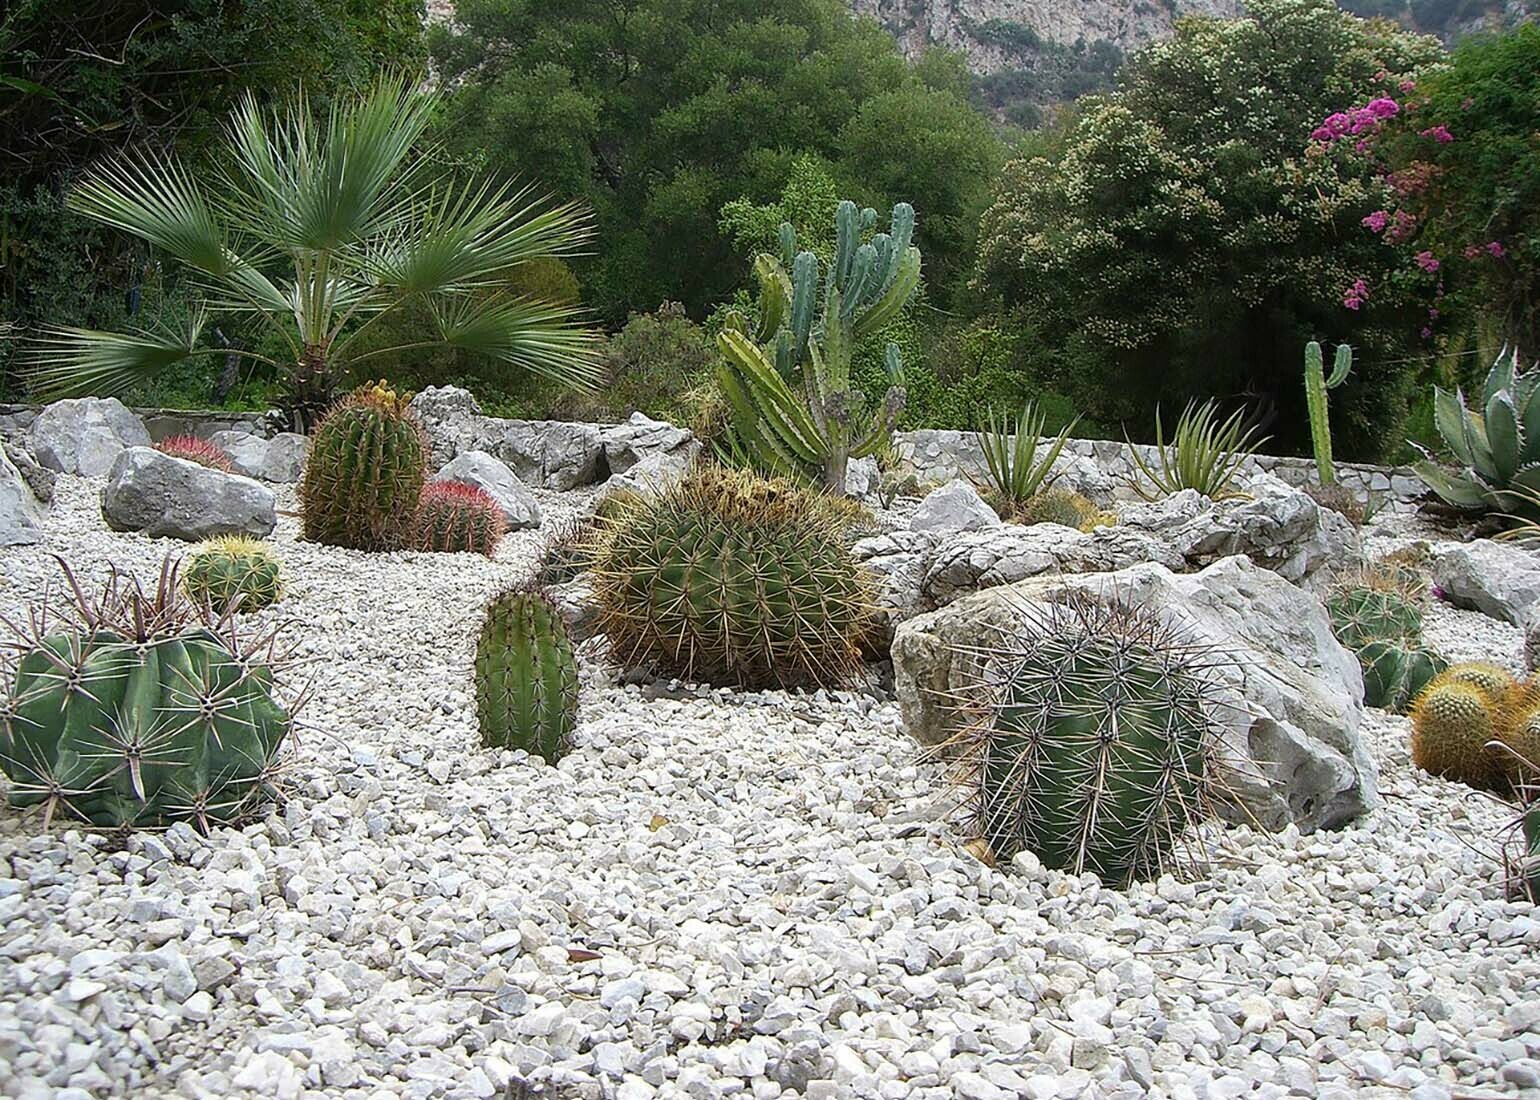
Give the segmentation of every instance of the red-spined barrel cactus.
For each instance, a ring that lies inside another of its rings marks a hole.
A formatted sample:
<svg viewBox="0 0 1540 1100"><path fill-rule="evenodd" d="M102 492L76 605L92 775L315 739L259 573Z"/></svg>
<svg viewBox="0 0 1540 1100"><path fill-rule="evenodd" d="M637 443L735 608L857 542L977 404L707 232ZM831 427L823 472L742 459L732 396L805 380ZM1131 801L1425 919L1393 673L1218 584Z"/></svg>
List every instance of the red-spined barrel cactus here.
<svg viewBox="0 0 1540 1100"><path fill-rule="evenodd" d="M306 540L362 550L392 550L407 546L412 534L426 474L427 445L422 428L403 400L382 384L359 389L339 403L315 428L299 493Z"/></svg>
<svg viewBox="0 0 1540 1100"><path fill-rule="evenodd" d="M154 449L162 453L227 473L232 472L233 466L229 455L213 443L191 435L180 435L169 437L154 444Z"/></svg>
<svg viewBox="0 0 1540 1100"><path fill-rule="evenodd" d="M415 544L417 549L432 552L469 552L492 556L506 531L506 520L496 501L484 490L474 486L451 482L434 482L426 486L420 499L416 522Z"/></svg>

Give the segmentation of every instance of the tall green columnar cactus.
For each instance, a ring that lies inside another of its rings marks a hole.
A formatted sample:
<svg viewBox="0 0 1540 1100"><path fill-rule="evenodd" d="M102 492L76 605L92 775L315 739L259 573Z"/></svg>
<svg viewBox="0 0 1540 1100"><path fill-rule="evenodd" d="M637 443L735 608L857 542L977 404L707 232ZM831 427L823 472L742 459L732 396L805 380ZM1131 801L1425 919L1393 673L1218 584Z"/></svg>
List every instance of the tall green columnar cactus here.
<svg viewBox="0 0 1540 1100"><path fill-rule="evenodd" d="M279 750L291 729L291 716L275 698L271 644L244 648L227 620L201 620L176 595L174 569L166 568L155 596L113 578L101 600L88 600L70 580L79 601L62 622L50 623L44 614L32 616L35 632L18 640L18 657L0 704L0 767L11 781L10 804L19 807L42 806L46 824L57 812L99 827L163 827L185 820L202 829L241 822L254 814L270 798Z"/></svg>
<svg viewBox="0 0 1540 1100"><path fill-rule="evenodd" d="M1335 472L1333 460L1328 407L1328 390L1341 386L1352 369L1352 350L1347 344L1339 344L1336 351L1333 370L1329 378L1325 375L1322 348L1318 342L1312 341L1306 346L1305 361L1305 386L1314 453L1321 485L1335 484Z"/></svg>
<svg viewBox="0 0 1540 1100"><path fill-rule="evenodd" d="M426 476L427 444L421 427L402 399L382 384L357 390L325 416L312 437L300 491L304 536L309 541L370 551L400 549L411 537Z"/></svg>
<svg viewBox="0 0 1540 1100"><path fill-rule="evenodd" d="M483 744L498 748L522 749L554 765L565 751L577 718L578 674L572 643L559 612L549 598L533 589L514 588L499 595L488 605L476 650L475 687L478 721Z"/></svg>
<svg viewBox="0 0 1540 1100"><path fill-rule="evenodd" d="M1213 716L1216 690L1208 657L1158 620L1156 612L1070 591L1053 603L1022 606L1022 631L985 655L992 670L985 687L986 705L960 736L962 776L972 790L977 828L1002 863L1022 851L1034 852L1046 867L1077 873L1092 871L1114 885L1157 874L1168 864L1183 828L1208 812L1208 760L1217 732Z"/></svg>
<svg viewBox="0 0 1540 1100"><path fill-rule="evenodd" d="M758 330L751 334L743 316L732 313L717 341L724 358L718 377L733 410L733 428L764 468L775 470L818 470L827 490L843 493L848 459L877 454L889 440L905 401L901 356L896 343L886 345L886 364L894 382L878 406L869 409L866 395L852 386L851 365L855 344L888 326L912 296L920 281L921 252L911 244L915 220L914 209L905 202L893 207L890 230L862 243L861 237L875 225L877 213L844 200L836 212L837 241L834 256L820 284L819 259L810 251L797 252L795 232L788 223L780 227L781 258L761 253L754 265L760 289Z"/></svg>

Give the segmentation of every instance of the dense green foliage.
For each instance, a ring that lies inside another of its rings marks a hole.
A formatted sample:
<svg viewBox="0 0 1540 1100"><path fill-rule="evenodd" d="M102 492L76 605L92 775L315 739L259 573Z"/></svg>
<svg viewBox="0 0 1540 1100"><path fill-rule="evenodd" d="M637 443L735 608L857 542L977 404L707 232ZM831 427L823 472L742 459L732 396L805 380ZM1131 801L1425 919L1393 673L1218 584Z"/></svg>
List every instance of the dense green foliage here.
<svg viewBox="0 0 1540 1100"><path fill-rule="evenodd" d="M951 286L953 275L968 268L979 213L1001 156L987 119L967 103L970 76L956 59L938 56L911 66L877 24L853 19L842 0L792 0L769 7L754 0L635 0L621 8L601 0L461 0L454 27L434 30L431 50L446 82L456 89L444 130L453 147L470 163L535 179L561 197L581 197L594 207L599 232L596 256L579 267L588 301L611 323L676 299L698 318L732 293L746 275L741 257L718 222L722 206L735 199L769 202L780 192L798 155L824 160L845 193L881 209L906 198L918 209L932 287Z"/></svg>

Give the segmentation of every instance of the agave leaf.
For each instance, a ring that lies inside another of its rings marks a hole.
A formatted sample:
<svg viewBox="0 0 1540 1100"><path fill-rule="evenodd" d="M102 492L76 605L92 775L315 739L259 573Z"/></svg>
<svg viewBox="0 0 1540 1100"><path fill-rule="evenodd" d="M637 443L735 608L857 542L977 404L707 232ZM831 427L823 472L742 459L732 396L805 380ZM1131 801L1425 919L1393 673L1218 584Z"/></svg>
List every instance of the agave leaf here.
<svg viewBox="0 0 1540 1100"><path fill-rule="evenodd" d="M1505 484L1519 468L1521 458L1522 436L1517 411L1514 406L1511 392L1505 389L1495 393L1486 406L1485 421L1486 435L1493 468L1493 480Z"/></svg>
<svg viewBox="0 0 1540 1100"><path fill-rule="evenodd" d="M1465 424L1468 415L1462 395L1458 392L1451 394L1440 387L1435 387L1434 398L1435 425L1439 433L1461 464L1469 466L1474 462L1473 455L1466 441Z"/></svg>
<svg viewBox="0 0 1540 1100"><path fill-rule="evenodd" d="M1441 498L1454 507L1473 510L1485 507L1488 502L1487 494L1473 481L1463 476L1450 476L1430 460L1425 459L1413 464L1413 471Z"/></svg>
<svg viewBox="0 0 1540 1100"><path fill-rule="evenodd" d="M1491 368L1484 385L1483 406L1489 406L1499 392L1512 389L1514 383L1518 357L1516 353L1510 355L1509 350L1505 347Z"/></svg>

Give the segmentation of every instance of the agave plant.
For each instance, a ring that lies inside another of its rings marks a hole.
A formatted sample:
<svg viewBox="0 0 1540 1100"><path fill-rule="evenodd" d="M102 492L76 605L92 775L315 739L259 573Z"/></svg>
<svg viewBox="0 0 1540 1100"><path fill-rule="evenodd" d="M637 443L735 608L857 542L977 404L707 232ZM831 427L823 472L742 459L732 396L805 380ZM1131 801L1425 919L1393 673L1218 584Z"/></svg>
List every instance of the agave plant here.
<svg viewBox="0 0 1540 1100"><path fill-rule="evenodd" d="M1138 474L1129 480L1134 490L1147 500L1158 499L1190 488L1215 500L1242 495L1233 485L1239 470L1265 440L1256 438L1256 429L1243 424L1243 410L1238 410L1225 420L1219 422L1216 404L1212 400L1200 405L1190 402L1179 419L1171 443L1166 443L1158 407L1156 414L1156 449L1158 456L1158 470L1141 456L1137 447L1129 442L1130 457ZM1151 486L1147 488L1142 479L1147 479Z"/></svg>
<svg viewBox="0 0 1540 1100"><path fill-rule="evenodd" d="M1428 455L1414 466L1415 473L1445 502L1461 510L1537 514L1533 497L1540 487L1540 371L1519 372L1519 352L1504 349L1490 370L1484 385L1479 408L1468 408L1463 390L1452 394L1435 386L1434 401L1435 424L1444 442L1462 469L1453 474L1446 472Z"/></svg>
<svg viewBox="0 0 1540 1100"><path fill-rule="evenodd" d="M984 455L989 486L1000 498L1012 504L1021 504L1036 496L1049 482L1052 467L1062 451L1079 417L1065 426L1039 458L1039 445L1046 417L1028 400L1017 417L1013 433L1004 415L992 408L987 412L988 427L975 436Z"/></svg>
<svg viewBox="0 0 1540 1100"><path fill-rule="evenodd" d="M455 183L431 170L435 151L423 140L436 100L406 79L385 78L359 100L334 107L322 126L301 97L282 110L266 111L248 94L228 120L221 143L197 173L172 157L150 150L128 151L89 172L67 201L75 212L145 240L189 269L200 300L184 329L159 328L117 334L68 326L49 329L32 355L32 386L46 396L119 393L174 363L199 355L234 355L269 364L285 378L291 415L301 429L330 402L344 368L409 349L447 346L486 355L573 385L587 386L598 377L595 342L568 307L514 296L506 289L510 274L522 263L575 253L590 236L589 217L575 204L546 204L528 189L482 182ZM214 347L202 337L215 313L263 324L288 350L281 362L249 348ZM403 345L384 348L369 340L381 321L410 306L426 310L430 326Z"/></svg>

